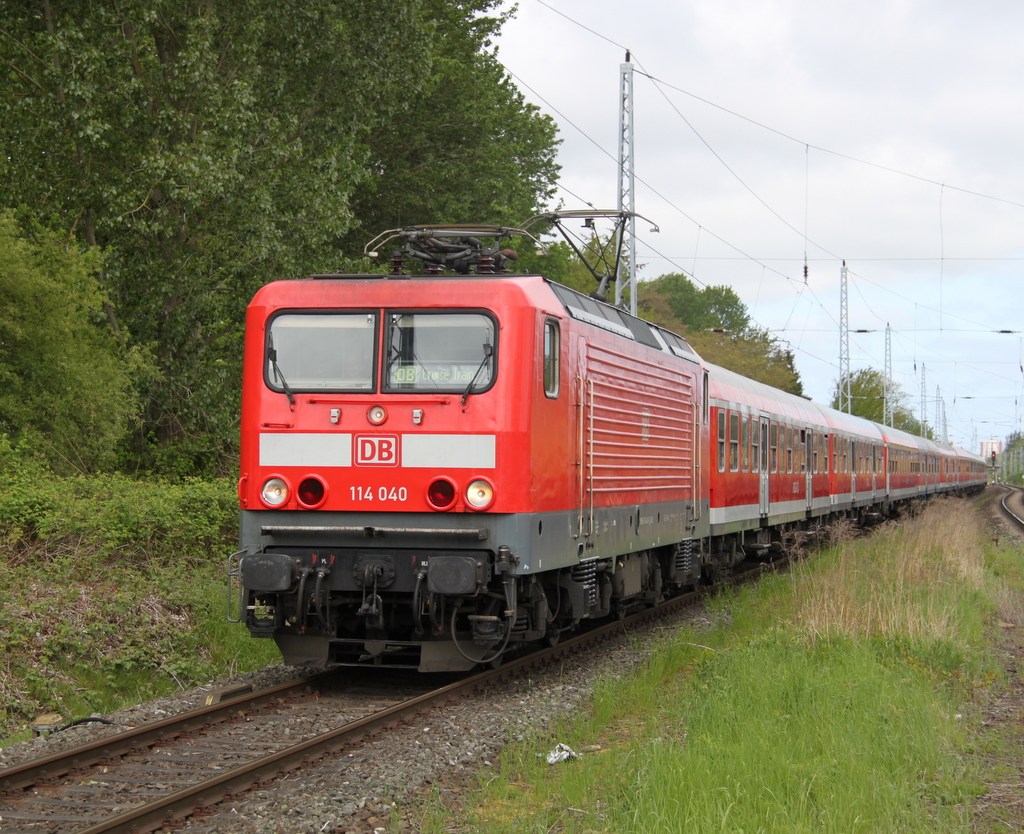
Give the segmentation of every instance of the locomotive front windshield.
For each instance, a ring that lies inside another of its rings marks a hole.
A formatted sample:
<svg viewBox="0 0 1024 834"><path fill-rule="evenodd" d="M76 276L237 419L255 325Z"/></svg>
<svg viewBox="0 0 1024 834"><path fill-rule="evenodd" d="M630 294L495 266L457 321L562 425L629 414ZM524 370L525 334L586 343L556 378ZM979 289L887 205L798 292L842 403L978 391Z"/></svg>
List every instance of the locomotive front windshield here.
<svg viewBox="0 0 1024 834"><path fill-rule="evenodd" d="M281 314L272 319L268 328L265 376L271 388L281 391L373 391L375 378L375 351L377 314L370 312L353 313L307 314Z"/></svg>
<svg viewBox="0 0 1024 834"><path fill-rule="evenodd" d="M496 324L489 314L473 312L409 312L383 311L385 355L382 386L384 391L425 391L469 394L482 392L492 385L496 368ZM264 373L267 386L290 396L293 392L373 392L377 390L377 351L379 311L280 313L268 322Z"/></svg>
<svg viewBox="0 0 1024 834"><path fill-rule="evenodd" d="M495 323L491 317L482 313L434 313L390 312L387 317L387 331L385 335L386 356L384 374L385 390L475 393L489 388L493 381L496 365Z"/></svg>

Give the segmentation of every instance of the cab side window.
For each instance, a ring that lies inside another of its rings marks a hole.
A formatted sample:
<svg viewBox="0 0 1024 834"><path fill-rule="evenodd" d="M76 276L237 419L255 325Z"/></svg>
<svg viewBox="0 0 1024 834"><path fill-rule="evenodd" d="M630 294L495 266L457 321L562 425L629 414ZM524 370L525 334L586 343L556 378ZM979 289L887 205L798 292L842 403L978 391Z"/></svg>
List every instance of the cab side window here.
<svg viewBox="0 0 1024 834"><path fill-rule="evenodd" d="M543 378L545 395L549 398L557 398L559 394L560 382L560 332L558 320L547 319L544 326L543 363Z"/></svg>

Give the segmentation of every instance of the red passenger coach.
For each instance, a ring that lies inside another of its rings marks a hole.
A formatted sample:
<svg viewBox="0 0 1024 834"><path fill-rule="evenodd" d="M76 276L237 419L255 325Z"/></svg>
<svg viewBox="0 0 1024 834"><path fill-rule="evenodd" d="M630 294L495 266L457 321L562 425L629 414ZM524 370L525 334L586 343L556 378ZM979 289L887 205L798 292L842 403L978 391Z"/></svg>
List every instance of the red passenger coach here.
<svg viewBox="0 0 1024 834"><path fill-rule="evenodd" d="M543 639L553 643L583 620L627 613L778 547L793 530L812 529L841 514L864 522L889 513L896 501L985 484L984 462L967 453L874 425L704 363L684 339L590 296L535 276L508 272L513 256L497 239L527 233L499 227L414 227L392 233L399 243L388 275L322 275L270 283L258 292L248 308L244 364L239 493L241 542L229 569L251 634L275 639L287 663L396 665L441 672L497 662L511 647ZM419 275L405 272L410 259L423 264Z"/></svg>

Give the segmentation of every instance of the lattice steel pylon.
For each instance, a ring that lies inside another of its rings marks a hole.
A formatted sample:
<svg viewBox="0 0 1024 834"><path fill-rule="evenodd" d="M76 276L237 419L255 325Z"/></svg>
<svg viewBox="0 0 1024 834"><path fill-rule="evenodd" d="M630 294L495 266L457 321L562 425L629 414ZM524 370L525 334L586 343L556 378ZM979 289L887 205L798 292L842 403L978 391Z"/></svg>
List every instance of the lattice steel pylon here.
<svg viewBox="0 0 1024 834"><path fill-rule="evenodd" d="M616 307L622 305L623 269L628 270L629 310L632 315L637 315L635 236L634 142L633 107L633 67L627 50L625 62L620 65L619 145L618 160L618 210L630 213L628 219L618 231L620 246L625 242L627 256L619 261L616 277L615 296ZM626 236L627 240L622 241L622 235Z"/></svg>
<svg viewBox="0 0 1024 834"><path fill-rule="evenodd" d="M852 413L852 401L850 371L849 337L848 302L848 274L845 259L842 263L840 295L840 378L838 388L838 410Z"/></svg>
<svg viewBox="0 0 1024 834"><path fill-rule="evenodd" d="M890 325L887 321L885 333L885 355L883 402L883 424L891 427L894 420L892 401L892 391L893 387L892 378L891 333Z"/></svg>
<svg viewBox="0 0 1024 834"><path fill-rule="evenodd" d="M920 414L920 436L927 436L927 417L928 413L927 408L926 365L922 361L921 372Z"/></svg>

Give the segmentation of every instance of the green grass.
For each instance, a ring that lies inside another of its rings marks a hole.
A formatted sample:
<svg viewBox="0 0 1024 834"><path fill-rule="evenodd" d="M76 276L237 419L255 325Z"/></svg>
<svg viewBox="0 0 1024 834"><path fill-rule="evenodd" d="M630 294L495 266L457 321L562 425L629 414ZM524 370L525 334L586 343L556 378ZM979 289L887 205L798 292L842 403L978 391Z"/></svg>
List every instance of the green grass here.
<svg viewBox="0 0 1024 834"><path fill-rule="evenodd" d="M973 691L991 683L996 673L987 660L985 634L1021 573L1020 556L993 550L968 505L943 501L920 517L866 540L842 543L791 571L717 600L710 611L720 625L700 634L684 630L656 647L650 664L633 676L601 685L588 713L508 749L502 754L500 776L481 787L460 824L464 830L486 832L793 832L956 832L970 830L972 800L985 789L981 762L972 755ZM549 767L542 756L557 740L588 752L580 759ZM435 806L423 819L423 831L451 831L446 810Z"/></svg>

